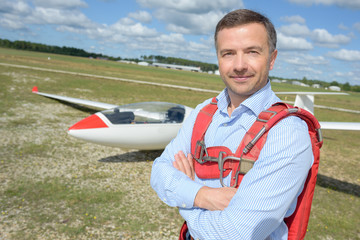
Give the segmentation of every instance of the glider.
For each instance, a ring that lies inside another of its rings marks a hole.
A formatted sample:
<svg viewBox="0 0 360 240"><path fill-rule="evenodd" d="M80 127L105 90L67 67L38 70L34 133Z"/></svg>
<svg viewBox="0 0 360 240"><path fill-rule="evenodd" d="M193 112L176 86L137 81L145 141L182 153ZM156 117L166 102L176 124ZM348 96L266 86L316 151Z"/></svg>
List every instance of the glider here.
<svg viewBox="0 0 360 240"><path fill-rule="evenodd" d="M79 139L97 144L127 149L150 150L155 150L164 149L167 144L174 138L185 120L193 109L187 106L179 104L164 102L142 102L123 105L120 106L116 105L69 97L39 92L36 86L32 90L33 93L46 97L62 101L103 109L103 111L98 112L76 123L68 129L68 134ZM325 93L301 92L280 92L276 94L297 94L296 99L303 99L295 101L295 105L306 109L313 112L314 106L314 95ZM346 130L360 130L360 123L340 122L320 122L321 129ZM343 94L341 93L329 93L332 94Z"/></svg>
<svg viewBox="0 0 360 240"><path fill-rule="evenodd" d="M68 97L39 92L37 86L32 89L33 93L50 98L72 103L99 108L104 110L96 113L76 123L68 129L68 134L76 138L86 141L102 145L124 148L125 149L154 150L162 149L175 137L183 122L189 115L193 108L178 104L165 102L143 102L124 105L119 106L110 104Z"/></svg>

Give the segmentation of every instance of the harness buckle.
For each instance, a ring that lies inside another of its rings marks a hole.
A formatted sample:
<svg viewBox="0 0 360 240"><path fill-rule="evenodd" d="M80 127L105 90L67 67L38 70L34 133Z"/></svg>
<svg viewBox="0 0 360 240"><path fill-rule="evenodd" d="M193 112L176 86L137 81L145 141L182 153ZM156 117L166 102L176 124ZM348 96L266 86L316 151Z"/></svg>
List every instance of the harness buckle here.
<svg viewBox="0 0 360 240"><path fill-rule="evenodd" d="M220 152L219 155L218 160L219 158L218 166L219 164L220 177L219 175L220 182L223 187L227 187L226 186L223 181L223 172L227 171L226 170L226 168L224 171L224 165L227 160L232 160L239 161L239 164L237 169L235 173L235 178L236 176L235 183L231 186L229 187L235 188L237 184L238 178L239 173L240 175L240 167L242 159L242 154L241 157L229 156L224 157L226 158L222 158L224 152Z"/></svg>
<svg viewBox="0 0 360 240"><path fill-rule="evenodd" d="M262 114L259 114L258 118L257 116L257 121L264 122L266 123L267 122L273 117L277 114L277 112L268 110L263 111L262 113L266 112L267 113L271 113L272 115L267 119L261 119L260 116Z"/></svg>
<svg viewBox="0 0 360 240"><path fill-rule="evenodd" d="M195 152L193 157L198 163L202 164L209 161L214 162L218 162L218 158L213 157L209 156L207 149L205 145L204 141L197 141L195 148ZM200 151L199 158L197 158L198 154L199 150Z"/></svg>

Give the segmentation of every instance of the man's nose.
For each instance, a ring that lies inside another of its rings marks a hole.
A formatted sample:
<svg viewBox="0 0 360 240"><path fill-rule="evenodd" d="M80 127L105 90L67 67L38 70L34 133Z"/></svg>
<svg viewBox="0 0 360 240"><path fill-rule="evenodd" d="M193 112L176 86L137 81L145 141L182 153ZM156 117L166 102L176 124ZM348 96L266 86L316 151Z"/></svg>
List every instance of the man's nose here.
<svg viewBox="0 0 360 240"><path fill-rule="evenodd" d="M248 67L248 65L246 57L244 54L237 54L234 60L234 66L233 66L235 71L242 71L247 69Z"/></svg>

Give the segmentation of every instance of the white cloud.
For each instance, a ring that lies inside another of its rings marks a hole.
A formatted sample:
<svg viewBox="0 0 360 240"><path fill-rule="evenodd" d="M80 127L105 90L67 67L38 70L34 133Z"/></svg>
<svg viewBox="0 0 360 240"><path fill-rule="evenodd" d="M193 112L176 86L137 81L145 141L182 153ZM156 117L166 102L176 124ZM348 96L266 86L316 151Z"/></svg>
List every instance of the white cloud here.
<svg viewBox="0 0 360 240"><path fill-rule="evenodd" d="M360 22L358 22L354 24L353 26L359 33L360 31Z"/></svg>
<svg viewBox="0 0 360 240"><path fill-rule="evenodd" d="M158 33L155 29L149 28L128 18L124 18L109 26L105 25L99 25L96 27L86 29L81 32L93 39L97 39L100 41L116 43L120 43L135 42L140 40L138 39L145 39L157 37Z"/></svg>
<svg viewBox="0 0 360 240"><path fill-rule="evenodd" d="M322 56L315 56L308 54L304 54L300 53L300 54L293 55L295 54L288 55L285 57L284 58L284 62L285 62L296 65L302 66L306 66L306 65L310 66L315 65L325 65L329 63L329 61Z"/></svg>
<svg viewBox="0 0 360 240"><path fill-rule="evenodd" d="M299 67L298 70L299 71L304 73L304 75L311 76L315 75L313 74L317 75L321 75L323 72L321 70L317 70L311 67L307 66L308 67Z"/></svg>
<svg viewBox="0 0 360 240"><path fill-rule="evenodd" d="M353 9L360 9L360 0L288 0L289 2L301 5L309 5L307 6L314 5L327 5L327 6L331 5L335 5L339 7L341 7Z"/></svg>
<svg viewBox="0 0 360 240"><path fill-rule="evenodd" d="M302 25L297 23L293 23L293 24L281 26L278 30L286 35L291 36L304 36L302 37L308 36L311 32L307 26L306 25Z"/></svg>
<svg viewBox="0 0 360 240"><path fill-rule="evenodd" d="M15 30L19 30L26 29L25 25L17 19L9 18L0 18L0 26L1 26L8 29Z"/></svg>
<svg viewBox="0 0 360 240"><path fill-rule="evenodd" d="M331 48L336 48L340 45L349 43L351 40L351 38L342 34L337 35L333 35L329 33L326 29L314 29L312 33L312 38L315 43L321 46L323 46Z"/></svg>
<svg viewBox="0 0 360 240"><path fill-rule="evenodd" d="M345 72L338 72L338 71L334 73L335 76L340 77L348 77L346 78L350 77L354 77L355 76L354 72L349 72L343 73Z"/></svg>
<svg viewBox="0 0 360 240"><path fill-rule="evenodd" d="M0 13L13 14L15 14L26 15L31 13L31 8L26 2L22 1L1 1L0 8Z"/></svg>
<svg viewBox="0 0 360 240"><path fill-rule="evenodd" d="M206 0L165 0L167 1L161 0L136 0L141 6L149 8L153 8L173 10L177 12L195 13L199 14L204 13L215 10L219 10L226 11L232 9L237 9L245 7L241 0L210 0L212 1Z"/></svg>
<svg viewBox="0 0 360 240"><path fill-rule="evenodd" d="M95 25L82 13L76 10L63 10L54 8L50 8L36 7L33 12L32 15L27 18L27 22L31 24L47 24L60 25L64 25L72 27L87 28Z"/></svg>
<svg viewBox="0 0 360 240"><path fill-rule="evenodd" d="M352 50L342 49L341 50L332 52L328 52L328 54L327 55L336 59L343 61L360 61L360 51L356 50Z"/></svg>
<svg viewBox="0 0 360 240"><path fill-rule="evenodd" d="M151 14L145 11L137 11L139 12L132 13L131 12L128 16L137 20L144 23L150 23L152 21L152 17Z"/></svg>
<svg viewBox="0 0 360 240"><path fill-rule="evenodd" d="M347 82L353 85L360 85L360 72L356 71L342 72L336 71L335 73L331 74L332 78L336 81L338 81L340 78L344 84L345 83Z"/></svg>
<svg viewBox="0 0 360 240"><path fill-rule="evenodd" d="M31 15L32 10L31 8L26 2L22 1L2 1L0 5L0 26L1 26L7 29L14 30L19 30L26 31L26 24L23 20L24 17Z"/></svg>
<svg viewBox="0 0 360 240"><path fill-rule="evenodd" d="M213 33L216 25L219 20L224 16L223 12L216 11L212 11L207 13L201 14L186 13L178 12L171 10L163 9L159 9L156 13L157 18L163 21L168 23L167 28L169 31L176 32L184 34L203 35L209 35Z"/></svg>
<svg viewBox="0 0 360 240"><path fill-rule="evenodd" d="M38 0L34 1L34 6L31 6L27 3L23 1L7 1L5 0L0 7L0 24L9 29L23 29L21 30L29 31L28 25L33 24L43 25L47 24L58 25L62 25L70 27L77 27L86 28L94 25L85 15L76 8L79 7L86 7L87 5L83 2L79 0L71 1L73 0L51 0L53 1Z"/></svg>
<svg viewBox="0 0 360 240"><path fill-rule="evenodd" d="M82 8L89 6L84 1L80 0L34 0L33 2L35 6L47 8L67 9Z"/></svg>
<svg viewBox="0 0 360 240"><path fill-rule="evenodd" d="M214 0L210 1L206 0L171 0L167 1L159 0L137 0L138 3L144 7L156 9L155 10L154 16L163 22L167 23L167 29L170 31L184 34L203 35L208 35L212 34L218 21L228 12L232 10L244 7L244 5L241 0Z"/></svg>
<svg viewBox="0 0 360 240"><path fill-rule="evenodd" d="M304 38L300 38L285 36L284 34L280 33L278 35L278 46L277 48L281 50L309 50L313 49L313 48L312 44L305 39Z"/></svg>
<svg viewBox="0 0 360 240"><path fill-rule="evenodd" d="M341 22L338 26L339 29L343 30L348 31L349 29L347 26L342 23Z"/></svg>
<svg viewBox="0 0 360 240"><path fill-rule="evenodd" d="M298 15L294 15L296 16L286 16L281 18L281 20L286 22L293 23L305 24L306 20L302 17Z"/></svg>
<svg viewBox="0 0 360 240"><path fill-rule="evenodd" d="M311 65L321 65L328 64L329 62L325 57L321 56L303 55L304 60Z"/></svg>

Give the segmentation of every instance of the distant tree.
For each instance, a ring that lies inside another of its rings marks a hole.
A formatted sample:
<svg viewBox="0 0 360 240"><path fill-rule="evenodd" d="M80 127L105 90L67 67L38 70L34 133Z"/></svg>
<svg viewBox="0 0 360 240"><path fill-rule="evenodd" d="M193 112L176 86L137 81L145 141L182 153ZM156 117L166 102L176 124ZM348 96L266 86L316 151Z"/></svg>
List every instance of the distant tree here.
<svg viewBox="0 0 360 240"><path fill-rule="evenodd" d="M343 83L342 89L345 91L351 91L351 87L349 83L347 81L344 85Z"/></svg>
<svg viewBox="0 0 360 240"><path fill-rule="evenodd" d="M332 86L339 86L339 83L337 81L333 81L329 84Z"/></svg>
<svg viewBox="0 0 360 240"><path fill-rule="evenodd" d="M353 86L351 87L351 91L358 92L360 92L360 86L358 85Z"/></svg>
<svg viewBox="0 0 360 240"><path fill-rule="evenodd" d="M307 78L305 77L303 77L302 82L305 84L309 84L309 82Z"/></svg>

